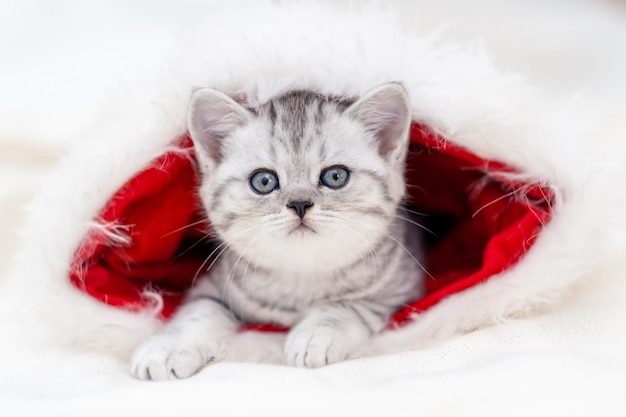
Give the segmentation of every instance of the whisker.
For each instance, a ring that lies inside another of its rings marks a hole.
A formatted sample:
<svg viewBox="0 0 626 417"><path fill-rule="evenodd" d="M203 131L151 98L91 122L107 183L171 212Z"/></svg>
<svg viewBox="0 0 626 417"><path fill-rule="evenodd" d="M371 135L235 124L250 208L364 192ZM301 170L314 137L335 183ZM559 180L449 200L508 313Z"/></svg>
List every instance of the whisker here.
<svg viewBox="0 0 626 417"><path fill-rule="evenodd" d="M224 247L213 260L209 266L207 267L206 271L209 271L213 266L217 260L223 253L229 245L225 242L221 242L206 258L200 266L194 275L193 282L195 282L201 272L206 264L212 257L220 248Z"/></svg>
<svg viewBox="0 0 626 417"><path fill-rule="evenodd" d="M206 264L218 250L222 249L213 260L206 270L206 271L210 270L219 258L224 252L231 244L224 241L222 241L206 258L200 266L194 275L193 282L196 280ZM261 224L257 224L241 231L239 234L247 233L263 225Z"/></svg>
<svg viewBox="0 0 626 417"><path fill-rule="evenodd" d="M403 220L416 226L431 234L431 235L435 237L439 237L438 235L431 230L425 226L411 219L396 215L395 217L401 220Z"/></svg>
<svg viewBox="0 0 626 417"><path fill-rule="evenodd" d="M371 226L366 224L347 217L340 217L344 220L350 221L360 225L371 230L373 230L383 234L392 240L403 250L409 255L412 259L422 270L427 276L434 280L434 277L426 269L420 261L415 258L415 257L403 244L390 234L384 230L377 229Z"/></svg>
<svg viewBox="0 0 626 417"><path fill-rule="evenodd" d="M368 249L368 253L372 254L372 262L376 261L376 263L378 267L377 269L375 264L373 269L377 270L381 275L383 272L383 268L381 260L376 251L374 247L369 247ZM354 233L356 236L356 232L340 222L337 222L337 225L339 225L349 231ZM363 264L365 265L365 260L361 254ZM359 237L357 234L357 238Z"/></svg>
<svg viewBox="0 0 626 417"><path fill-rule="evenodd" d="M514 190L495 199L485 204L478 209L473 213L471 217L473 218L484 209L502 200L510 197L516 194L517 190Z"/></svg>
<svg viewBox="0 0 626 417"><path fill-rule="evenodd" d="M420 216L429 217L429 214L417 211L409 208L410 207L404 206L400 206L399 209L406 212Z"/></svg>
<svg viewBox="0 0 626 417"><path fill-rule="evenodd" d="M240 262L244 255L248 250L256 241L260 235L255 235L249 241L245 248L241 252L234 263L228 275L228 284L232 288L234 284L235 277L235 273L238 267ZM234 292L231 290L227 292L230 294L228 302L229 305L232 305L232 297ZM242 279L245 277L245 270ZM243 289L243 282L242 287ZM247 272L247 266L246 269Z"/></svg>
<svg viewBox="0 0 626 417"><path fill-rule="evenodd" d="M161 238L163 238L171 235L178 232L197 225L204 223L208 222L207 221L206 219L201 219L201 220L191 223L171 231L161 236Z"/></svg>
<svg viewBox="0 0 626 417"><path fill-rule="evenodd" d="M171 262L173 262L177 260L181 257L183 256L195 247L204 241L208 240L212 237L209 233L199 239L193 244L182 252L173 258Z"/></svg>
<svg viewBox="0 0 626 417"><path fill-rule="evenodd" d="M242 275L241 285L242 289L244 288L245 284L245 280L248 269L252 262L255 269L255 273L257 264L254 260L255 256L258 255L262 246L268 239L267 234L263 234L265 235L261 235L261 237L257 245L256 244L256 248L253 252L250 257L247 258L247 262L246 266Z"/></svg>

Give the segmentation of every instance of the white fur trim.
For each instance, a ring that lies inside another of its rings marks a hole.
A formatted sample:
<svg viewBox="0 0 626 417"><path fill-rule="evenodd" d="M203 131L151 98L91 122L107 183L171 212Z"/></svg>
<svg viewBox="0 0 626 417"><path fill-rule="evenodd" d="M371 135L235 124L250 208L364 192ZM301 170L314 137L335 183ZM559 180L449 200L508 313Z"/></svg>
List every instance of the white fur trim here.
<svg viewBox="0 0 626 417"><path fill-rule="evenodd" d="M75 289L68 280L71 257L103 204L128 179L170 146L170 141L185 131L188 100L194 88L207 86L246 96L250 102L261 102L282 91L296 87L316 88L325 93L357 95L387 81L402 81L411 95L414 118L483 158L499 160L520 169L527 177L551 183L558 198L555 214L531 250L518 265L487 282L444 300L405 329L380 336L373 349L378 352L411 346L530 311L557 300L570 286L601 266L619 261L624 251L626 223L624 194L613 193L613 187L621 187L625 174L623 145L607 142L582 129L583 123L540 95L518 78L496 72L485 57L459 48L439 45L433 39L419 39L402 30L392 14L375 9L348 12L313 3L279 6L262 3L255 7L272 8L271 19L258 20L253 9L244 14L230 10L211 16L181 43L180 50L170 53L166 70L118 94L53 176L32 205L17 266L5 290L22 294L15 305L2 306L24 314L43 327L52 341L127 354L141 340L155 329L157 321L149 315L141 315L106 306Z"/></svg>

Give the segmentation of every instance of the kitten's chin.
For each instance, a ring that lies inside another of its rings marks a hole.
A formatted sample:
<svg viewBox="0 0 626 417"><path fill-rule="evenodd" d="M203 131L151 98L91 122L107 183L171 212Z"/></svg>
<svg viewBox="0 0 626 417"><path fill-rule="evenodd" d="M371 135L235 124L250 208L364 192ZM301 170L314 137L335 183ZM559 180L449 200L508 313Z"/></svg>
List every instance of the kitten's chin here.
<svg viewBox="0 0 626 417"><path fill-rule="evenodd" d="M289 230L286 235L264 245L264 248L260 250L255 260L259 265L269 269L275 269L287 271L296 271L300 273L306 271L312 274L331 272L348 266L362 258L361 254L367 249L359 247L363 242L344 243L334 236L326 234L323 230L315 230L314 226L300 225Z"/></svg>
<svg viewBox="0 0 626 417"><path fill-rule="evenodd" d="M312 274L331 272L349 265L346 261L346 257L322 251L315 245L311 245L309 241L313 232L307 231L298 231L296 236L286 240L280 245L272 253L268 253L263 263L266 268L286 271L308 272Z"/></svg>
<svg viewBox="0 0 626 417"><path fill-rule="evenodd" d="M334 271L349 266L362 259L368 253L374 250L376 244L384 234L377 231L384 230L386 225L357 218L359 227L350 229L349 225L328 225L314 220L308 221L293 221L279 229L265 232L259 231L261 238L251 238L244 233L236 233L241 239L231 240L231 248L258 266L268 269L303 272L307 271L313 274Z"/></svg>

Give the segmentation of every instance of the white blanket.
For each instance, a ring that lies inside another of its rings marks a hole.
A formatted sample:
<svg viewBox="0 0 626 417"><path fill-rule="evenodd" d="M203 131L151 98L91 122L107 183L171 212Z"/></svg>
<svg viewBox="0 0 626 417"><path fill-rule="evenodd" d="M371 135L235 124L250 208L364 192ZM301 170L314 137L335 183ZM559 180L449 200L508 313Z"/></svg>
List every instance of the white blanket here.
<svg viewBox="0 0 626 417"><path fill-rule="evenodd" d="M514 415L626 416L626 277L623 268L608 267L580 284L554 309L416 349L403 345L402 334L390 335L400 353L357 359L316 370L295 369L276 364L281 336L245 334L239 338L257 338L262 355L245 351L233 352L233 359L262 358L267 364L234 362L214 364L189 380L160 383L139 382L130 377L127 362L107 352L83 352L39 346L37 334L27 339L29 323L4 308L0 322L0 416L46 415L79 416L146 415L320 415ZM169 29L192 22L196 14L210 12L214 4L197 2L67 2L25 1L5 2L0 7L0 42L4 43L0 87L0 291L15 249L19 227L24 219L21 209L56 163L83 121L89 118L118 79L132 79L158 63L163 44L171 44ZM486 48L502 66L522 71L552 94L561 96L583 88L588 115L600 118L605 136L626 136L626 21L623 9L590 1L541 3L473 2L471 7L459 0L424 4L396 2L406 9L405 24L418 21L423 32L448 24L441 37L464 42L483 37ZM0 295L0 304L10 296L4 290ZM625 192L622 184L615 184L615 192ZM91 47L98 43L98 54Z"/></svg>

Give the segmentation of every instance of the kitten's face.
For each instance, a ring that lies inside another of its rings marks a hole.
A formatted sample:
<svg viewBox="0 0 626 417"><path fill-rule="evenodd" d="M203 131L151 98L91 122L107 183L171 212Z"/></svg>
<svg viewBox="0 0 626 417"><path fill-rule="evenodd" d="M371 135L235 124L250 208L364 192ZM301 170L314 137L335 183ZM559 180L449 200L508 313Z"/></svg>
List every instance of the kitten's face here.
<svg viewBox="0 0 626 417"><path fill-rule="evenodd" d="M410 112L406 95L400 85L390 84L379 88L353 104L325 99L310 92L292 92L276 98L252 112L245 109L215 90L201 90L193 96L190 118L190 129L203 170L204 177L200 193L215 232L248 262L258 266L291 270L330 270L349 265L369 251L374 250L387 229L404 194L404 161Z"/></svg>

